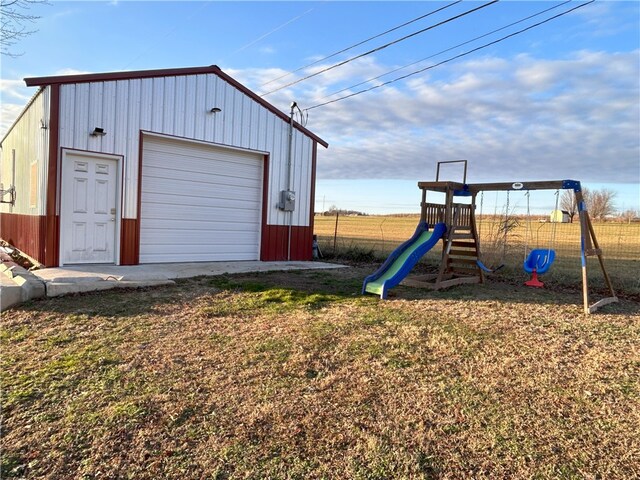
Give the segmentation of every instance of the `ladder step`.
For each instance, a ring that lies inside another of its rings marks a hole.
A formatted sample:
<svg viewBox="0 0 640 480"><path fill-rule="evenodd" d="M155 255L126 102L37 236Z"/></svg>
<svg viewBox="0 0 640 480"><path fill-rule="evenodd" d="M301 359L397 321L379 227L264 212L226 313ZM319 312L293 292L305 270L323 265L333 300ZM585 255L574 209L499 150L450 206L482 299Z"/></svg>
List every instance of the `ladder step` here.
<svg viewBox="0 0 640 480"><path fill-rule="evenodd" d="M472 233L457 233L457 232L450 235L450 238L457 239L474 239Z"/></svg>
<svg viewBox="0 0 640 480"><path fill-rule="evenodd" d="M471 265L475 268L477 264L477 258L453 258L449 257L448 261L448 265L450 265L450 266L454 264L462 266Z"/></svg>
<svg viewBox="0 0 640 480"><path fill-rule="evenodd" d="M466 276L477 276L477 270L465 269L453 269L450 271L454 274Z"/></svg>
<svg viewBox="0 0 640 480"><path fill-rule="evenodd" d="M476 248L476 242L474 241L468 242L470 241L461 241L457 240L459 241L452 241L451 244L452 247L472 248Z"/></svg>
<svg viewBox="0 0 640 480"><path fill-rule="evenodd" d="M473 257L477 259L477 251L473 250L464 250L452 249L449 253L450 256L456 256Z"/></svg>

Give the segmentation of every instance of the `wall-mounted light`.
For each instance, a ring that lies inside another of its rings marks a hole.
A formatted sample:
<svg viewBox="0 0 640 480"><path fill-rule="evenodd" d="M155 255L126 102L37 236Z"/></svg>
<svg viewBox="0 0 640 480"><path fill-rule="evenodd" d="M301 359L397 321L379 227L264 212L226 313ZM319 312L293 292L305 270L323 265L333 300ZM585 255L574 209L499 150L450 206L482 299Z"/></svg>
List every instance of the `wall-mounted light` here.
<svg viewBox="0 0 640 480"><path fill-rule="evenodd" d="M93 136L102 136L106 135L106 133L103 128L97 127L95 127L93 131L92 131L90 135Z"/></svg>
<svg viewBox="0 0 640 480"><path fill-rule="evenodd" d="M221 108L217 107L214 107L209 110L211 114L212 113L218 113L222 111Z"/></svg>

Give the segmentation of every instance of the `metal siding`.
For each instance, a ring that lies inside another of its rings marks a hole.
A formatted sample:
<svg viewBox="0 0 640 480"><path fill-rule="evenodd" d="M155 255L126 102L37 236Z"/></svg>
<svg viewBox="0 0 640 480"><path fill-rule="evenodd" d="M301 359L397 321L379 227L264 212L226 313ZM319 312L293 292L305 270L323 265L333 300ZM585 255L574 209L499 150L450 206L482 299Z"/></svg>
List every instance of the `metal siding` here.
<svg viewBox="0 0 640 480"><path fill-rule="evenodd" d="M98 119L98 121L102 120L102 125L95 125L102 127L108 134L100 138L102 143L101 151L113 151L115 147L115 141L118 137L116 129L116 124L121 121L120 116L116 116L117 88L117 82L108 82L103 85L102 111L103 111L102 119ZM126 112L126 108L122 111Z"/></svg>
<svg viewBox="0 0 640 480"><path fill-rule="evenodd" d="M103 112L103 105L104 97L103 93L104 83L90 83L87 100L88 102L86 132L89 133L93 131L95 127L103 128L108 134L109 132L106 127L107 116L107 112ZM104 136L88 136L88 143L86 149L97 151L105 151L106 144Z"/></svg>
<svg viewBox="0 0 640 480"><path fill-rule="evenodd" d="M267 198L267 224L288 225L290 214L278 211L279 191L285 188L289 124L213 73L189 76L165 77L61 85L61 126L60 147L123 155L125 159L123 218L137 218L139 130L262 151L270 153L269 187ZM309 226L312 139L294 128L294 189L297 194L297 209L293 216L293 225ZM105 137L90 137L89 132L99 125L108 133ZM208 111L214 107L221 108L221 112L213 114Z"/></svg>
<svg viewBox="0 0 640 480"><path fill-rule="evenodd" d="M173 131L180 136L189 138L190 136L186 134L185 111L185 104L188 97L191 93L186 87L185 77L175 77L175 82L173 96L175 100L174 113L173 117L174 121L173 126ZM186 93L183 95L178 95L174 92L181 92L181 91Z"/></svg>
<svg viewBox="0 0 640 480"><path fill-rule="evenodd" d="M184 77L183 87L186 93L186 98L183 107L182 113L184 124L184 137L189 138L195 138L195 121L197 117L202 117L202 115L196 115L197 107L196 109L197 101L196 103L197 94L196 83L197 79L196 76L191 76L187 77ZM203 109L204 102L201 102L200 109Z"/></svg>
<svg viewBox="0 0 640 480"><path fill-rule="evenodd" d="M48 175L47 164L50 132L49 128L50 122L50 88L46 87L36 94L34 98L3 140L0 159L0 180L6 189L10 187L15 176L16 202L14 207L9 204L0 204L0 212L24 215L44 215L46 208L46 187ZM31 206L31 188L35 188L37 201L35 206ZM36 167L36 174L33 178L31 168L34 163ZM15 149L15 174L13 170L13 153ZM2 232L3 238L7 232Z"/></svg>
<svg viewBox="0 0 640 480"><path fill-rule="evenodd" d="M196 84L190 87L194 89L194 94L192 95L194 102L192 116L193 114L194 129L192 138L200 138L205 139L205 121L212 115L201 115L202 111L207 111L217 105L212 105L212 102L207 103L207 79L206 75L198 75L193 77Z"/></svg>
<svg viewBox="0 0 640 480"><path fill-rule="evenodd" d="M73 140L76 144L75 148L87 151L89 138L88 134L90 133L89 126L89 118L91 105L89 101L90 89L90 84L77 84L75 91L74 116L74 135ZM62 118L60 122L64 121ZM65 146L61 144L60 146Z"/></svg>

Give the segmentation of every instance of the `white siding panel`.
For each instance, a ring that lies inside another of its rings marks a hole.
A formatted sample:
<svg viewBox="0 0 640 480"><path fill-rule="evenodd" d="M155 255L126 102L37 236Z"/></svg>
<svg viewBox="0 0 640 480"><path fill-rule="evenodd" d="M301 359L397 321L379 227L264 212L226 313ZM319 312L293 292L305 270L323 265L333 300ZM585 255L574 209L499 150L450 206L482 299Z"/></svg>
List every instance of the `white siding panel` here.
<svg viewBox="0 0 640 480"><path fill-rule="evenodd" d="M144 142L141 217L140 263L195 261L256 260L259 256L262 197L263 155L179 140L146 136Z"/></svg>
<svg viewBox="0 0 640 480"><path fill-rule="evenodd" d="M122 150L125 156L124 161L124 170L125 174L123 183L124 197L123 214L125 218L137 218L138 165L139 145L139 130L142 124L142 109L141 80L136 79L131 81L127 81L128 89L128 101L127 99L128 110L127 119L126 144L117 143L114 151ZM120 142L125 141L119 136Z"/></svg>
<svg viewBox="0 0 640 480"><path fill-rule="evenodd" d="M278 211L279 192L285 188L288 148L289 124L214 74L201 75L124 80L78 84L65 84L61 86L61 124L60 147L93 151L124 156L124 203L123 214L125 218L137 218L138 176L139 168L140 132L145 131L269 153L269 188L267 204L267 223L285 225L289 223L290 214ZM305 226L309 224L311 206L308 200L311 183L311 164L312 140L294 128L294 172L293 187L297 194L297 208L293 216L293 225ZM92 137L88 134L97 126L104 128L107 133L105 137ZM209 111L215 106L222 111L214 114Z"/></svg>
<svg viewBox="0 0 640 480"><path fill-rule="evenodd" d="M24 112L12 127L3 140L0 152L0 181L6 190L10 187L15 179L16 201L14 206L4 203L0 205L0 212L30 215L44 215L46 211L46 187L48 175L47 164L50 132L49 128L50 122L49 114L50 96L50 88L46 87L36 94ZM38 197L35 205L31 205L31 196L32 192ZM13 161L15 149L15 172ZM36 172L31 172L34 167Z"/></svg>
<svg viewBox="0 0 640 480"><path fill-rule="evenodd" d="M102 123L95 125L102 127L107 133L111 133L100 138L102 143L101 151L113 151L115 147L115 139L120 138L116 129L116 124L120 121L120 117L116 118L117 82L104 82L102 105L103 114L102 119L98 118L97 121L102 121ZM127 112L124 108L123 112Z"/></svg>
<svg viewBox="0 0 640 480"><path fill-rule="evenodd" d="M196 138L205 139L205 122L208 118L216 116L206 114L211 108L215 107L212 100L208 99L206 85L207 79L206 75L198 75L193 77L196 83L190 88L194 88L194 92L193 99L195 103L192 106L192 111L187 113L188 116L193 115L194 129L193 134L190 138Z"/></svg>
<svg viewBox="0 0 640 480"><path fill-rule="evenodd" d="M89 134L95 126L89 127L90 104L89 100L90 86L92 84L77 84L76 86L74 99L74 140L76 144L75 148L83 150L88 150L88 146Z"/></svg>
<svg viewBox="0 0 640 480"><path fill-rule="evenodd" d="M183 115L185 124L184 129L184 138L195 138L195 122L197 117L201 117L201 115L196 115L196 107L197 101L196 101L198 92L196 88L197 76L189 76L187 77L180 77L185 79L183 87L186 93L186 97L184 105ZM200 101L200 107L202 110L204 102Z"/></svg>

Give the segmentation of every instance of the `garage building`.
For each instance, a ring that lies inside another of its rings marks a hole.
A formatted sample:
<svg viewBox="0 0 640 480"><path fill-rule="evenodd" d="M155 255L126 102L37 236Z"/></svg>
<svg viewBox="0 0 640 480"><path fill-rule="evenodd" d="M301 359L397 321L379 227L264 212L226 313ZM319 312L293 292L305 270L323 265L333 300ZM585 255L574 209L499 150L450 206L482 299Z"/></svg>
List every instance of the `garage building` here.
<svg viewBox="0 0 640 480"><path fill-rule="evenodd" d="M46 266L98 263L122 264L249 260L310 260L312 255L313 212L317 148L327 143L213 65L206 67L33 78L25 79L27 85L40 88L1 142L0 180L2 187L0 237Z"/></svg>

